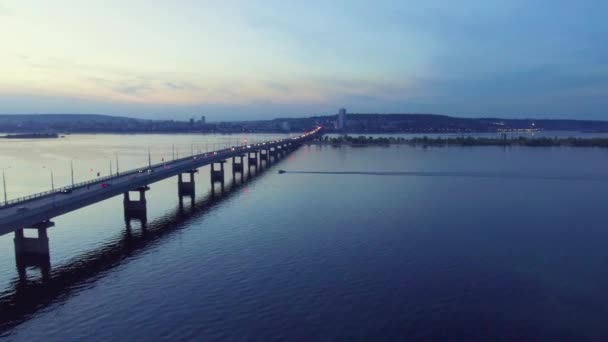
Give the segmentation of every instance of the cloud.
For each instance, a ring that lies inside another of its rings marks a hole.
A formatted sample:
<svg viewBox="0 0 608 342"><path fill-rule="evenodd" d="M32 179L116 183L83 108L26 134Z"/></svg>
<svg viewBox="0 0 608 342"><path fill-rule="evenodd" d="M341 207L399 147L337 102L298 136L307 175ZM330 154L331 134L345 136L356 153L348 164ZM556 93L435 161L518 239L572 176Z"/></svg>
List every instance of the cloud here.
<svg viewBox="0 0 608 342"><path fill-rule="evenodd" d="M238 10L213 11L214 23L185 24L184 15L193 14L194 7L166 5L174 12L165 17L162 25L151 24L142 32L131 22L117 18L115 32L103 24L99 32L122 37L104 47L103 54L76 48L71 39L64 46L52 44L57 50L46 49L44 31L36 35L36 39L15 39L12 46L3 46L13 58L0 71L0 84L5 91L28 90L35 95L43 93L116 100L116 112L126 108L124 103L136 103L154 114L172 104L178 110L205 110L228 115L259 115L335 113L336 108L344 106L353 111L392 112L432 112L442 114L515 116L547 113L554 117L608 118L608 44L604 43L608 25L604 18L608 2L599 0L556 3L549 0L512 0L508 1L462 0L456 6L441 0L383 0L373 3L363 0L289 2L268 0L264 5L247 1L237 4ZM85 43L94 25L86 20L70 29L75 33L83 32ZM57 16L45 15L39 18L37 27L48 27ZM125 15L153 9L135 6L123 9ZM147 45L141 39L155 33L160 38ZM0 15L13 12L1 7ZM191 44L191 37L196 37L200 44ZM62 58L46 58L47 52ZM11 3L21 15L22 8ZM17 108L27 108L27 102Z"/></svg>
<svg viewBox="0 0 608 342"><path fill-rule="evenodd" d="M265 83L269 88L283 92L287 92L290 90L290 86L289 86L286 84L273 81L269 81Z"/></svg>
<svg viewBox="0 0 608 342"><path fill-rule="evenodd" d="M72 88L63 88L68 91L77 89L85 96L97 91L96 97L103 97L103 94L108 95L108 91L122 97L126 96L132 100L154 100L153 96L162 97L169 101L172 95L177 102L186 98L191 98L188 102L193 102L194 94L204 94L216 96L223 94L228 94L228 90L224 90L224 86L215 84L214 87L204 88L197 84L202 77L193 73L158 71L141 71L131 68L112 66L86 64L64 58L31 56L16 52L15 56L19 63L32 69L39 74L41 70L45 74L50 75L59 80L70 80Z"/></svg>
<svg viewBox="0 0 608 342"><path fill-rule="evenodd" d="M176 82L167 81L163 83L167 89L178 91L195 90L202 90L204 89L200 87L192 84L188 82Z"/></svg>
<svg viewBox="0 0 608 342"><path fill-rule="evenodd" d="M0 16L9 16L14 14L13 10L0 4Z"/></svg>
<svg viewBox="0 0 608 342"><path fill-rule="evenodd" d="M135 97L153 91L153 87L150 83L140 79L135 78L129 79L115 79L100 77L84 77L83 80L84 81L100 88L131 97Z"/></svg>
<svg viewBox="0 0 608 342"><path fill-rule="evenodd" d="M126 85L113 88L115 91L126 95L133 96L139 95L151 92L153 90L150 85L144 84L138 84L136 85Z"/></svg>

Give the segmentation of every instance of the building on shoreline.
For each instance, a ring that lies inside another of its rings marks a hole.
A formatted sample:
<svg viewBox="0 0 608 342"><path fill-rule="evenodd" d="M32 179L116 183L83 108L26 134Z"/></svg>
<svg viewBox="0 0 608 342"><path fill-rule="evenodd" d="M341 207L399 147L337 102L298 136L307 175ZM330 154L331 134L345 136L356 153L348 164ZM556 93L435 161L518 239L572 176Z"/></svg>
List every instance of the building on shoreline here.
<svg viewBox="0 0 608 342"><path fill-rule="evenodd" d="M337 119L337 123L336 128L339 130L344 130L346 126L346 109L344 108L340 108L339 111Z"/></svg>

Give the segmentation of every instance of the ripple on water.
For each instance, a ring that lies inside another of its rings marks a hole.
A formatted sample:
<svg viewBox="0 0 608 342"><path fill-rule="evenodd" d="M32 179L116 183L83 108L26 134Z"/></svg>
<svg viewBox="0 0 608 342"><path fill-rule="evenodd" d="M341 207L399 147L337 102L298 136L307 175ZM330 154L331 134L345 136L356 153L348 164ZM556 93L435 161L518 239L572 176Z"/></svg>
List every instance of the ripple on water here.
<svg viewBox="0 0 608 342"><path fill-rule="evenodd" d="M142 340L167 339L179 341L233 339L278 340L604 340L608 335L603 319L608 313L608 297L603 290L608 283L604 262L608 252L599 241L606 241L608 233L604 228L608 213L601 208L607 188L604 184L570 183L565 180L536 181L511 179L452 179L448 177L358 177L354 175L278 175L272 171L243 187L193 216L179 215L172 210L151 213L146 232L135 224L131 229L132 239L125 238L124 223L99 215L91 216L91 229L79 231L70 241L66 228L59 228L52 241L59 250L52 276L73 275L44 301L4 339L17 340ZM511 170L516 165L538 171L563 165L569 173L584 169L605 169L608 163L600 152L549 151L542 160L523 149L450 149L445 150L400 148L398 158L388 149L313 149L297 151L290 168L322 170L330 160L339 160L331 169L352 170L355 166L364 171L384 165L378 160L389 157L391 168L412 169L412 165L434 171L467 167L492 171ZM176 208L176 200L151 196L156 207ZM155 185L154 190L165 195L175 193L174 182ZM63 217L64 227L75 228L86 216ZM109 202L106 208L120 208L120 203ZM104 241L94 244L98 232ZM5 291L3 297L11 296L11 289Z"/></svg>

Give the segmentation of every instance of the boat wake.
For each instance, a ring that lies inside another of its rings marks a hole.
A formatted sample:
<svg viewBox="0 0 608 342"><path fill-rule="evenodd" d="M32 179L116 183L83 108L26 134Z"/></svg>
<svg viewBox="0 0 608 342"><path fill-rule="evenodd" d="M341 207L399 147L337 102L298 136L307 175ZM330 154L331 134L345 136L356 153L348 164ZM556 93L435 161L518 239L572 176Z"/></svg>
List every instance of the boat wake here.
<svg viewBox="0 0 608 342"><path fill-rule="evenodd" d="M328 175L355 175L378 176L399 176L422 177L449 177L472 178L487 178L510 179L528 179L551 180L587 181L608 182L608 175L589 174L585 175L543 174L496 172L484 172L478 171L451 172L447 171L437 172L413 171L390 172L356 171L297 171L279 170L279 174L305 174Z"/></svg>

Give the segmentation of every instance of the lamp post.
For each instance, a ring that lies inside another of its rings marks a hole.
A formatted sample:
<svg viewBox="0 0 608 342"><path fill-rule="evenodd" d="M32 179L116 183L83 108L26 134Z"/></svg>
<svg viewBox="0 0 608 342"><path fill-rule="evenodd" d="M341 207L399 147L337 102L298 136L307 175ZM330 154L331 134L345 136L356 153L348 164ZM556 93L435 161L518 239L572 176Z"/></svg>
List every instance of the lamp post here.
<svg viewBox="0 0 608 342"><path fill-rule="evenodd" d="M71 178L71 183L73 189L74 187L74 175L73 160L70 161Z"/></svg>
<svg viewBox="0 0 608 342"><path fill-rule="evenodd" d="M51 190L54 191L54 181L53 170L49 167L43 166L43 168L47 168L50 172L51 186Z"/></svg>
<svg viewBox="0 0 608 342"><path fill-rule="evenodd" d="M4 200L4 204L7 205L7 193L6 186L5 171L6 169L10 169L12 167L8 166L10 167L2 168L2 176L3 184Z"/></svg>
<svg viewBox="0 0 608 342"><path fill-rule="evenodd" d="M5 173L3 169L2 173L3 183L4 198L5 206L7 203L7 197L6 186Z"/></svg>
<svg viewBox="0 0 608 342"><path fill-rule="evenodd" d="M50 172L51 184L52 200L53 208L55 205L55 197L54 180L53 172L52 168L45 166L43 166L43 168L47 168Z"/></svg>
<svg viewBox="0 0 608 342"><path fill-rule="evenodd" d="M115 152L116 166L116 176L119 176L119 165L118 152Z"/></svg>

